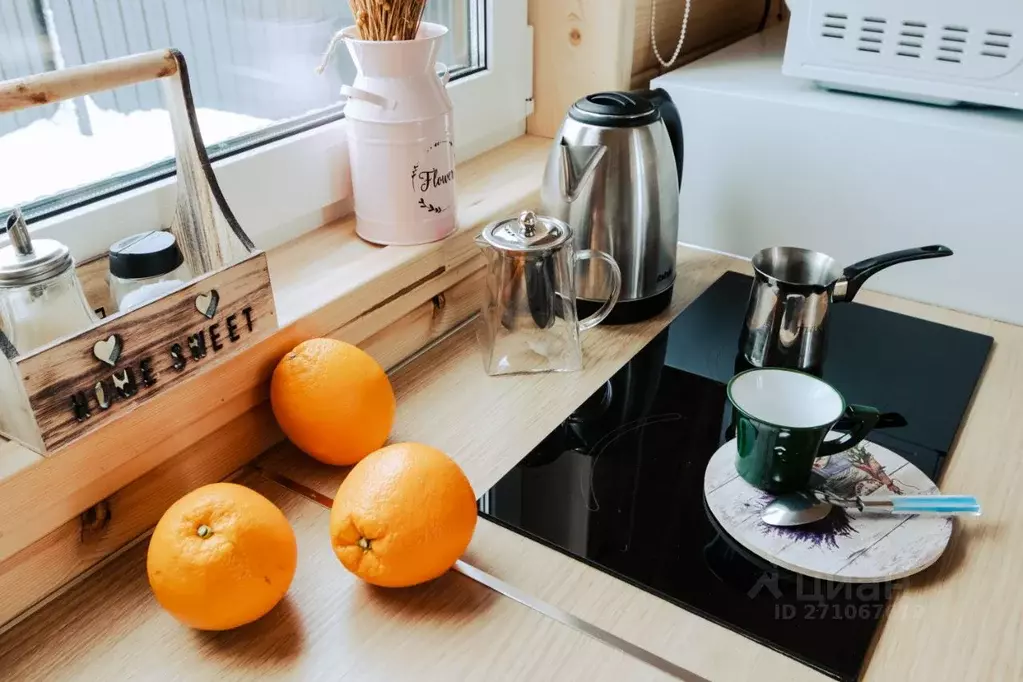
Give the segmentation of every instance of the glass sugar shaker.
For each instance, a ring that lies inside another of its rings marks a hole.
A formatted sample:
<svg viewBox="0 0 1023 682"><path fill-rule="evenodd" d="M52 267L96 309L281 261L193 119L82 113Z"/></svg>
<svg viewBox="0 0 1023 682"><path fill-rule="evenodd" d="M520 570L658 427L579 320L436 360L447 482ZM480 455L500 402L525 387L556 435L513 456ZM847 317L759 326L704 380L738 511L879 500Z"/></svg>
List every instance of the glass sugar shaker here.
<svg viewBox="0 0 1023 682"><path fill-rule="evenodd" d="M0 249L0 327L17 350L22 355L60 338L80 332L92 326L97 320L88 303L75 270L75 264L67 246L55 240L43 239L32 240L20 210L16 209L8 217L6 228L11 244Z"/></svg>

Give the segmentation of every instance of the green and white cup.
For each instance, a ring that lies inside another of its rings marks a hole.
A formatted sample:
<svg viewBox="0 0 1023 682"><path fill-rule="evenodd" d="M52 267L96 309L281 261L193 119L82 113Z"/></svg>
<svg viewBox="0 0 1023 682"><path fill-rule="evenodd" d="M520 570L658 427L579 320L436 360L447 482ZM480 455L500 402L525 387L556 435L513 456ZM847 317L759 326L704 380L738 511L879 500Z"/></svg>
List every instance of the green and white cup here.
<svg viewBox="0 0 1023 682"><path fill-rule="evenodd" d="M749 370L734 376L727 385L727 395L736 413L737 458L736 468L741 477L755 487L776 494L805 490L809 482L815 458L837 454L856 445L877 425L880 414L875 408L857 405L847 405L845 399L833 386L814 376L789 369L766 368ZM825 441L832 429L849 431L837 439Z"/></svg>

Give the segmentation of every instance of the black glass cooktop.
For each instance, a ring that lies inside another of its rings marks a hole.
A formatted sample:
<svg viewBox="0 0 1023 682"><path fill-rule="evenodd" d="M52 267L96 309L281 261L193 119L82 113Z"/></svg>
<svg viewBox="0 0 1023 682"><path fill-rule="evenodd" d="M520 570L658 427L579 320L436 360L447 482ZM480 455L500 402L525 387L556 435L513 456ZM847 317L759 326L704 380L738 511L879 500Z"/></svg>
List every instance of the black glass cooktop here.
<svg viewBox="0 0 1023 682"><path fill-rule="evenodd" d="M730 438L731 416L723 385L744 363L737 357L738 341L750 285L748 277L729 272L714 284L479 500L481 515L839 679L858 678L886 604L896 585L846 585L797 576L749 554L716 526L703 501L704 467L721 443ZM902 454L935 479L939 475L991 348L991 338L856 304L834 306L829 351L822 374L851 401L902 414L908 425L872 434L871 439Z"/></svg>

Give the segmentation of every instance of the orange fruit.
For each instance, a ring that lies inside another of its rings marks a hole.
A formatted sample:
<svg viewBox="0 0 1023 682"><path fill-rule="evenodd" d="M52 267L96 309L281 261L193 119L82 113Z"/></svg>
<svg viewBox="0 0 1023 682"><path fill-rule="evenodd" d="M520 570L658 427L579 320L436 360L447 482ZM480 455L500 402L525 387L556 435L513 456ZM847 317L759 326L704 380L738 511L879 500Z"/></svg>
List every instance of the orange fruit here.
<svg viewBox="0 0 1023 682"><path fill-rule="evenodd" d="M423 444L401 443L385 447L371 454L354 467L340 486L331 510L330 531L333 549L344 566L354 574L372 584L387 587L406 587L433 579L447 571L464 552L472 537L477 519L476 502L470 483L459 466L443 452Z"/></svg>
<svg viewBox="0 0 1023 682"><path fill-rule="evenodd" d="M147 573L153 593L162 607L185 625L204 630L226 630L252 622L269 612L282 598L288 589L296 570L297 550L294 532L283 513L269 500L247 487L230 483L217 483L198 488L175 502L164 514L154 529L147 553Z"/></svg>
<svg viewBox="0 0 1023 682"><path fill-rule="evenodd" d="M382 367L369 355L353 345L332 339L312 339L298 345L279 362L273 374L271 385L271 405L277 421L288 438L300 449L324 463L336 465L351 465L385 444L393 424L396 404L392 387Z"/></svg>

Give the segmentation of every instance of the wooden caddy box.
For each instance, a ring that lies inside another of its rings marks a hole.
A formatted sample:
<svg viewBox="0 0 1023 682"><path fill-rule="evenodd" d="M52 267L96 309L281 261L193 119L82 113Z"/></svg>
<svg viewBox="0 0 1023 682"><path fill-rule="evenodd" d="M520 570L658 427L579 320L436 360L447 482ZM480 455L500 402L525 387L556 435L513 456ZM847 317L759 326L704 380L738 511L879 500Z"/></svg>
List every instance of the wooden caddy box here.
<svg viewBox="0 0 1023 682"><path fill-rule="evenodd" d="M0 112L8 112L148 80L161 79L174 135L178 185L177 213L171 229L192 272L200 274L180 289L133 310L105 318L89 329L20 355L0 332L0 371L12 372L19 396L4 396L3 410L20 410L20 418L5 420L11 424L0 433L46 456L95 429L139 407L181 381L201 373L230 356L248 348L277 329L276 314L265 253L258 251L238 224L220 190L201 139L183 56L175 50L163 50L0 83ZM204 410L203 404L188 409Z"/></svg>

